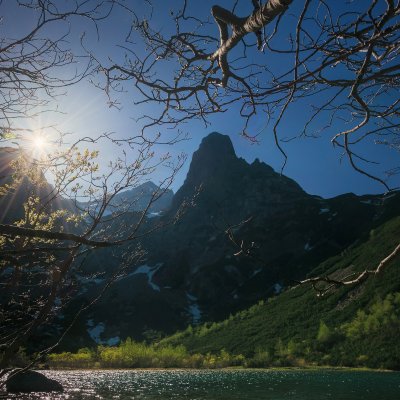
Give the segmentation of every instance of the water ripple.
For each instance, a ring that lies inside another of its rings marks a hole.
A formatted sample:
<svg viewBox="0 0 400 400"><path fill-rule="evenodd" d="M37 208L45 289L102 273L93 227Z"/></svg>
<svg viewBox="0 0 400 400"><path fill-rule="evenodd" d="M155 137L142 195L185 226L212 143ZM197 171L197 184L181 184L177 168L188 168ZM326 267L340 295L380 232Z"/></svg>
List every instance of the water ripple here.
<svg viewBox="0 0 400 400"><path fill-rule="evenodd" d="M44 371L47 376L62 383L65 389L64 393L13 395L8 396L7 399L34 400L87 400L91 399L146 400L162 400L166 399L181 400L284 400L288 399L299 400L322 400L327 399L350 400L398 400L400 396L400 373L345 371L251 370L103 370L93 371Z"/></svg>

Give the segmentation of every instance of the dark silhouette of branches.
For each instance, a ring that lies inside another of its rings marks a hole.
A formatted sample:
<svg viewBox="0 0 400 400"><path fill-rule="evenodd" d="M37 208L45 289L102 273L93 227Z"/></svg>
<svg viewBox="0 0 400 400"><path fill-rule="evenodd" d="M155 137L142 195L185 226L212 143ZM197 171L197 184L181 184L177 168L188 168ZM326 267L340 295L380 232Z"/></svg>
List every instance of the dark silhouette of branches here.
<svg viewBox="0 0 400 400"><path fill-rule="evenodd" d="M143 145L133 150L123 150L123 157L118 157L105 169L99 167L96 161L98 151L80 151L78 144L37 159L30 158L21 150L8 150L14 159L6 164L12 167L9 176L1 179L3 193L0 199L5 206L14 201L15 193L25 193L26 198L20 199L19 207L24 209L21 219L16 218L0 225L0 283L1 287L0 302L0 367L5 368L19 348L40 328L54 317L76 292L77 288L76 276L90 276L82 270L81 266L88 254L99 248L118 248L123 257L122 265L113 275L118 276L127 272L142 252L139 240L168 224L173 223L175 219L152 222L147 218L150 208L169 188L184 159L180 159L177 164L173 164L167 156L156 160L151 144L143 140ZM156 168L169 167L168 175L151 194L144 208L136 211L131 207L141 197L140 193L124 207L113 207L110 215L109 210L115 197L124 190L137 188ZM53 173L54 186L48 185L44 171ZM184 210L179 208L175 218ZM1 212L0 218L8 217ZM80 144L86 143L83 138Z"/></svg>
<svg viewBox="0 0 400 400"><path fill-rule="evenodd" d="M243 17L235 14L237 2L233 2L233 11L214 5L210 11L217 29L205 19L191 14L189 1L183 1L180 9L171 11L171 27L161 30L151 24L151 20L137 18L126 44L126 63L103 67L107 77L104 88L118 87L125 81L131 81L141 96L137 103L153 104L158 114L144 116L143 130L161 126L175 127L192 119L200 119L207 125L210 116L235 107L243 118L242 135L252 140L258 140L260 121L264 121L285 159L286 155L281 140L281 125L290 115L294 102L305 108L305 120L299 122L299 131L291 136L316 136L323 130L332 130L332 145L340 147L354 169L389 188L384 178L368 171L370 160L361 153L358 144L365 141L397 147L399 132L399 49L400 7L398 1L380 0L359 1L351 5L339 2L337 7L323 0L303 0L299 2L288 0L254 1L252 13ZM147 45L145 56L135 52L134 44L140 37Z"/></svg>
<svg viewBox="0 0 400 400"><path fill-rule="evenodd" d="M238 110L243 120L242 135L252 141L257 141L260 133L269 129L284 159L283 168L287 157L282 142L298 137L317 137L324 131L330 131L332 144L340 149L354 170L381 184L388 191L392 189L384 177L368 168L376 161L363 154L361 143L371 143L399 150L400 104L398 93L400 84L400 2L392 0L371 0L348 3L340 2L331 3L324 0L282 0L250 1L253 12L244 16L236 15L237 1L232 3L231 11L216 4L210 8L213 23L197 14L191 14L189 0L183 0L181 9L171 12L171 27L161 30L149 20L137 18L126 44L126 62L103 67L107 77L103 88L117 87L126 81L131 81L141 97L137 104L152 104L159 113L144 116L143 133L159 126L176 127L188 121L198 119L207 125L211 116L233 109ZM292 117L291 110L294 104L304 108L304 119L298 122L299 130L282 140L281 125ZM236 240L228 227L226 233L237 249L237 254L252 254L252 247ZM357 284L368 276L378 274L382 266L345 281L339 284ZM140 37L147 45L145 55L136 53L132 45ZM338 283L323 277L310 282ZM399 170L395 168L387 173L391 176ZM263 128L259 128L260 121L264 121ZM393 257L399 252L395 249Z"/></svg>
<svg viewBox="0 0 400 400"><path fill-rule="evenodd" d="M370 276L376 276L380 274L388 265L392 261L397 258L400 254L400 243L390 254L380 261L376 268L371 270L367 269L361 272L355 272L341 279L335 279L331 277L327 276L319 276L306 279L297 283L303 285L308 283L312 285L313 289L317 292L318 296L322 296L326 293L335 288L342 286L355 286L360 284L366 280Z"/></svg>
<svg viewBox="0 0 400 400"><path fill-rule="evenodd" d="M0 143L9 145L0 149L0 377L4 374L18 350L23 346L60 312L79 293L79 279L94 277L83 269L87 256L99 248L117 249L122 260L117 270L109 271L99 296L119 277L127 272L143 255L139 240L175 220L183 211L184 205L171 220L154 221L147 218L152 206L170 187L186 157L180 156L173 160L170 155L155 156L154 145L158 138L150 140L139 135L127 138L106 132L95 137L82 137L71 143L69 135L52 126L40 128L51 129L58 134L47 139L47 149L36 156L29 155L36 132L23 128L26 122L54 109L58 95L63 95L66 88L96 74L94 55L83 48L83 43L73 44L73 20L91 23L96 31L101 20L108 19L116 6L130 10L122 1L106 0L86 0L69 2L45 0L18 0L15 5L28 11L32 18L17 38L3 34L0 43ZM164 170L164 176L151 193L141 193L122 204L114 203L120 194L131 189L137 189L159 169ZM106 165L97 148L102 145L106 146L111 154L111 161ZM147 202L139 207L140 197L146 195Z"/></svg>
<svg viewBox="0 0 400 400"><path fill-rule="evenodd" d="M375 268L371 269L366 269L361 272L353 272L341 278L335 278L330 275L324 275L316 276L299 281L292 281L296 286L310 284L319 297L324 295L339 287L346 286L356 286L362 283L370 277L375 277L380 275L390 264L394 260L400 256L400 244L398 244L391 253L381 260ZM250 217L233 225L224 219L224 224L223 229L216 226L215 227L225 234L227 238L235 250L234 257L246 257L251 259L259 265L265 264L265 260L256 252L260 245L251 240L238 239L236 231L249 224L253 217Z"/></svg>
<svg viewBox="0 0 400 400"><path fill-rule="evenodd" d="M14 125L20 121L47 111L53 107L52 100L63 93L62 89L77 83L89 75L93 70L93 59L88 53L75 51L69 42L69 37L71 33L71 21L78 18L92 24L97 30L97 24L108 17L117 3L115 0L63 2L55 1L16 0L14 6L29 11L32 19L25 28L21 26L21 33L18 37L2 35L0 42L0 74L1 86L0 109L0 140L10 138L22 132ZM11 24L8 19L1 24ZM1 8L6 6L2 1Z"/></svg>

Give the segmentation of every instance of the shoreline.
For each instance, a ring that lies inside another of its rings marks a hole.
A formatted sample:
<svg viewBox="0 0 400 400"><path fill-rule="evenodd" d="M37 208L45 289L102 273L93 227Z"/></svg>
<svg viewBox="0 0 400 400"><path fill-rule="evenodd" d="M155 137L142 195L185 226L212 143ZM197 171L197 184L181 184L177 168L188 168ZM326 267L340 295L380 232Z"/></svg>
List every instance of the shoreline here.
<svg viewBox="0 0 400 400"><path fill-rule="evenodd" d="M398 370L382 369L376 369L365 367L326 366L311 366L307 366L279 367L263 368L233 367L209 368L189 368L173 367L169 368L163 367L158 368L154 367L122 368L91 367L89 368L69 367L63 368L38 368L37 371L263 371L267 372L284 371L315 371L315 372L323 370L328 371L361 372L370 372L385 373L389 372L400 373Z"/></svg>

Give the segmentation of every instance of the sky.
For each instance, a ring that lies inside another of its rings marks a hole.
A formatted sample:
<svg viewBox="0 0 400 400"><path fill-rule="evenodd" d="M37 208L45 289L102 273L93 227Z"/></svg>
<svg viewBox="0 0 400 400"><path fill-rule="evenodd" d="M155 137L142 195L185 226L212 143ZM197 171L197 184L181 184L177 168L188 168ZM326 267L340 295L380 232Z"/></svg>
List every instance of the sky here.
<svg viewBox="0 0 400 400"><path fill-rule="evenodd" d="M120 109L109 107L107 95L89 82L85 81L67 89L57 100L57 106L62 114L50 114L41 116L38 120L29 123L37 126L50 124L56 121L60 129L73 133L71 138L83 136L95 136L103 132L113 132L120 137L130 136L140 131L140 124L135 120L145 113L152 112L151 107L133 105L139 94L132 89L130 82L125 85L126 93L113 94L120 104ZM289 158L282 173L298 182L308 193L328 197L350 192L358 194L381 193L386 190L382 185L354 171L338 149L333 148L331 142L332 132L328 132L317 138L299 138L282 144ZM236 108L232 108L225 113L212 116L207 127L199 121L193 121L184 125L180 128L189 134L190 139L177 143L172 146L159 146L156 151L160 154L168 152L174 157L182 152L188 154L188 160L178 175L172 187L175 191L182 185L188 169L192 153L197 149L202 139L211 132L216 131L230 136L237 154L250 163L256 158L270 165L277 171L281 171L284 160L274 143L270 127L265 125L265 116L259 115L258 129L261 133L257 143L252 143L241 136L241 120ZM91 22L73 19L71 23L71 45L75 51L80 52L79 38L85 31L85 43L101 59L122 60L124 39L131 23L131 18L127 12L122 9L116 9L108 19L99 24L99 37ZM15 3L6 1L1 4L0 11L3 16L1 35L17 36L22 34L33 21L31 14L20 8L15 8ZM381 173L387 169L398 166L399 153L395 150L384 153L382 146L378 146L365 142L363 151L371 159L381 162L375 169ZM167 29L171 11L181 7L182 1L173 0L169 1L154 0L151 23L161 31ZM293 106L289 119L285 120L281 126L282 137L290 137L296 134L309 104L303 103ZM207 17L215 1L204 0L200 1L189 1L189 14ZM143 1L134 0L126 2L132 6L139 17L150 20L150 10ZM237 9L238 15L245 15L251 12L251 1L240 0ZM267 53L254 55L259 61L279 68L279 60L271 59ZM113 150L105 146L100 148L104 162L114 157ZM357 1L350 3L344 0L334 5L344 10L349 6L357 8ZM67 27L59 25L52 27L48 34L58 34ZM222 0L217 2L221 7L231 8L235 1ZM145 51L143 43L139 42L130 45L139 53ZM397 176L389 183L393 186L399 186ZM300 1L290 10L296 15ZM294 23L295 19L289 14L287 23ZM171 135L171 132L161 128L163 135ZM217 27L210 23L210 30L217 32ZM160 178L157 174L153 179L156 183ZM160 70L160 76L168 72ZM258 51L252 47L251 52Z"/></svg>

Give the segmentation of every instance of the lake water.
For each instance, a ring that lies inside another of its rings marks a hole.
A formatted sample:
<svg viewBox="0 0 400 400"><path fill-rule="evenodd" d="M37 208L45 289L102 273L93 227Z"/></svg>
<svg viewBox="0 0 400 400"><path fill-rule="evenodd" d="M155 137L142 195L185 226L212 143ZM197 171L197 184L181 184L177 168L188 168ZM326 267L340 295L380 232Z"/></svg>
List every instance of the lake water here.
<svg viewBox="0 0 400 400"><path fill-rule="evenodd" d="M325 399L346 400L400 400L400 373L389 372L339 371L329 370L309 371L303 370L189 370L101 370L97 371L44 371L46 375L61 382L66 390L61 394L37 394L9 396L8 399L44 399L48 400L69 399L116 399L125 400L129 399L214 400L282 400L286 399L307 400L321 400Z"/></svg>

